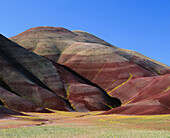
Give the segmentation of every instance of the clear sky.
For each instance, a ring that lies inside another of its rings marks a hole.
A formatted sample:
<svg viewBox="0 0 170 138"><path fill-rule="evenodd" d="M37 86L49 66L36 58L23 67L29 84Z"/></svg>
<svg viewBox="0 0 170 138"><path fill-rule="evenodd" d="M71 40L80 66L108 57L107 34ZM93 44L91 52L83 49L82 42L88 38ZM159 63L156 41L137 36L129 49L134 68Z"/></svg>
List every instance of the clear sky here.
<svg viewBox="0 0 170 138"><path fill-rule="evenodd" d="M86 31L93 34L118 47L137 51L147 56L170 66L170 0L0 0L0 33L7 37L11 37L16 35L24 31L33 27L41 26L45 26L64 27L70 30L81 30Z"/></svg>

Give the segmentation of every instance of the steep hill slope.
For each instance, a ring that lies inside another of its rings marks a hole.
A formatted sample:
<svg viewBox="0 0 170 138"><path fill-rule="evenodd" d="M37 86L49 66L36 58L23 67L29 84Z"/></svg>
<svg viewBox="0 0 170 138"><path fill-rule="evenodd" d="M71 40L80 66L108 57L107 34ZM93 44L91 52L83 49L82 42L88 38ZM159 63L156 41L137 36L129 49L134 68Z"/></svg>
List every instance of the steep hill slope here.
<svg viewBox="0 0 170 138"><path fill-rule="evenodd" d="M122 101L122 106L118 108L110 110L102 114L106 114L116 113L125 114L134 114L138 115L157 114L170 114L170 74L154 77L143 77L129 80L127 83L118 88L113 92L109 95L116 96Z"/></svg>
<svg viewBox="0 0 170 138"><path fill-rule="evenodd" d="M135 77L156 76L161 74L165 74L170 73L170 68L167 66L146 57L136 52L131 51L118 48L88 33L81 31L74 31L72 32L64 28L58 27L37 27L28 30L18 35L11 38L10 39L21 45L26 48L31 50L36 53L40 55L45 56L58 63L63 64L69 67L80 74L101 87L108 92L114 88L120 85L124 82L129 78L131 73Z"/></svg>
<svg viewBox="0 0 170 138"><path fill-rule="evenodd" d="M46 58L39 56L9 40L0 34L0 95L1 103L8 108L17 110L31 112L29 111L42 112L50 112L46 108L58 110L69 111L80 111L107 110L111 107L116 107L121 105L120 101L116 98L111 97L103 90L98 86L92 83L75 72L68 68L59 64L55 63L51 61Z"/></svg>
<svg viewBox="0 0 170 138"><path fill-rule="evenodd" d="M55 62L65 65L89 80L93 83L96 84L106 91L110 96L120 98L123 104L124 104L132 110L133 106L138 105L139 108L143 110L142 106L146 107L149 103L153 101L156 95L161 95L156 99L158 99L163 95L162 91L169 89L170 83L169 79L168 74L170 74L170 67L161 63L151 59L141 54L134 51L118 48L91 34L81 31L70 31L64 28L58 27L49 27L38 27L30 29L18 35L11 38L10 39L21 45L26 48L38 54L46 57L50 59ZM151 114L170 113L169 105L165 105L167 110L165 113L162 109L157 112L151 110ZM130 111L126 114L142 114L137 112L135 113ZM125 108L125 105L114 110L113 111L120 109ZM161 101L158 105L160 107L164 106ZM166 93L165 99L169 97L169 93ZM138 104L133 104L131 100L135 103L140 103ZM143 103L146 99L148 102ZM159 108L154 108L155 111ZM150 96L150 99L146 98Z"/></svg>

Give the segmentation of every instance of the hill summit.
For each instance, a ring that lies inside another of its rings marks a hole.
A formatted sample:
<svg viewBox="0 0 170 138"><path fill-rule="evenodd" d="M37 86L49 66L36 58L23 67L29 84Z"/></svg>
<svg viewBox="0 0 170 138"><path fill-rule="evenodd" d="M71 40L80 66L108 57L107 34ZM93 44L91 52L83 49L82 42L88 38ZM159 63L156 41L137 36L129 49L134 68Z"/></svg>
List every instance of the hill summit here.
<svg viewBox="0 0 170 138"><path fill-rule="evenodd" d="M83 31L70 31L61 27L55 27L43 26L29 29L15 36L8 39L2 36L0 38L0 53L1 72L0 76L1 80L1 103L7 106L11 109L23 111L46 112L50 112L48 109L62 110L67 111L87 111L110 110L102 114L108 114L112 113L121 114L135 114L139 115L146 114L170 114L170 105L168 101L170 97L170 67L147 57L134 51L118 48L91 34Z"/></svg>

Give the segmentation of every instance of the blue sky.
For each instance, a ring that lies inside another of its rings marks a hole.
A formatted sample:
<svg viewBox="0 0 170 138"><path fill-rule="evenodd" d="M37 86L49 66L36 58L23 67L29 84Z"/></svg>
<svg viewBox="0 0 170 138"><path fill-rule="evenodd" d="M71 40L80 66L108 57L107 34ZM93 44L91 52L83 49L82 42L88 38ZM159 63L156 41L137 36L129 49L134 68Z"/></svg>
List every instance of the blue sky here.
<svg viewBox="0 0 170 138"><path fill-rule="evenodd" d="M0 29L1 33L7 37L14 36L30 28L40 26L47 26L64 27L70 30L81 30L86 31L93 34L118 47L137 51L147 56L170 66L170 0L26 0L1 0L0 9Z"/></svg>

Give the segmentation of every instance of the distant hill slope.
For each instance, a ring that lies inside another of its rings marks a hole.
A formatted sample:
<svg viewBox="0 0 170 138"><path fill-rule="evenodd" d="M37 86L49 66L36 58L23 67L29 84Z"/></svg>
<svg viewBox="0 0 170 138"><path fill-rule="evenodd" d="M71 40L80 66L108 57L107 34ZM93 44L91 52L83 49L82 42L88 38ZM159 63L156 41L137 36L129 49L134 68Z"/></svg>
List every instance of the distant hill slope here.
<svg viewBox="0 0 170 138"><path fill-rule="evenodd" d="M24 48L13 42L1 35L0 36L0 104L8 108L20 111L31 112L51 112L46 108L65 111L86 111L107 110L111 107L116 107L121 105L120 101L116 98L111 97L102 89L98 86L92 83L67 67L64 66L49 60L49 59L42 57Z"/></svg>
<svg viewBox="0 0 170 138"><path fill-rule="evenodd" d="M170 67L161 63L151 59L141 54L134 51L122 49L114 46L95 36L91 34L81 31L70 31L64 28L58 27L38 27L30 29L9 39L32 51L39 55L44 56L50 59L55 62L60 64L65 65L89 80L93 83L96 84L106 91L109 95L115 97L119 97L123 103L129 103L132 98L137 98L141 96L134 97L141 91L141 93L145 93L146 97L140 97L144 99L149 95L154 97L155 95L152 91L152 89L155 89L157 94L161 93L161 91L167 89L170 85L168 80L163 77L170 73ZM162 79L166 81L161 82L159 86L154 84L156 82L151 80L152 78L157 80ZM147 82L153 85L148 85L146 82L149 80L151 81ZM165 86L163 82L167 82ZM141 90L147 87L143 91ZM139 80L141 81L139 84ZM130 84L133 83L133 85ZM127 90L127 92L124 91ZM119 91L119 93L116 92Z"/></svg>

